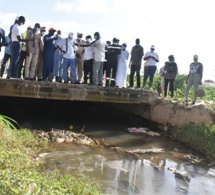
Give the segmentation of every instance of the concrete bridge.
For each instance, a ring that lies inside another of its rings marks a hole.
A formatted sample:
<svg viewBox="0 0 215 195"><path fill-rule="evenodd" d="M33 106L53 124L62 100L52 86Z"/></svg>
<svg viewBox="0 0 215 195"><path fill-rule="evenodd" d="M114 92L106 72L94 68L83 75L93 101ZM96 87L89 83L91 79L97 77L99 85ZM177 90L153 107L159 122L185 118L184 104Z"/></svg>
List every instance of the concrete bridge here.
<svg viewBox="0 0 215 195"><path fill-rule="evenodd" d="M144 118L148 119L160 124L165 125L180 126L186 123L192 122L195 123L203 123L208 124L213 123L214 117L210 110L201 105L199 105L187 108L180 102L173 102L169 100L164 100L158 97L157 93L153 91L116 88L109 88L96 86L68 84L45 82L15 80L0 79L0 96L8 97L27 98L42 99L55 100L78 101L94 102L111 103L113 107L135 115Z"/></svg>

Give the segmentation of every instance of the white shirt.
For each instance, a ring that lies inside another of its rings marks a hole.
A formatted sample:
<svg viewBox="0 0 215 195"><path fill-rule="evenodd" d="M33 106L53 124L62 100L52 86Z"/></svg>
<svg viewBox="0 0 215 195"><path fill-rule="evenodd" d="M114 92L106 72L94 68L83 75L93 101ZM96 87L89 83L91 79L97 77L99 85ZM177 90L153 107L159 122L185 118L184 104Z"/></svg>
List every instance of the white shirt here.
<svg viewBox="0 0 215 195"><path fill-rule="evenodd" d="M148 59L147 60L144 64L144 66L156 66L157 62L155 61L154 57L155 58L158 60L159 60L159 57L157 53L150 51L146 53L144 57L145 58L149 56L153 56L154 58L150 58Z"/></svg>
<svg viewBox="0 0 215 195"><path fill-rule="evenodd" d="M19 25L18 24L14 24L12 28L11 35L12 42L17 41L18 42L19 41L17 37L18 36L20 36L19 27Z"/></svg>
<svg viewBox="0 0 215 195"><path fill-rule="evenodd" d="M94 50L95 57L95 61L100 62L104 62L105 60L105 44L101 39L101 38L99 39L92 44L92 46Z"/></svg>
<svg viewBox="0 0 215 195"><path fill-rule="evenodd" d="M93 48L91 45L90 47L86 47L85 49L85 53L84 60L88 60L93 59Z"/></svg>
<svg viewBox="0 0 215 195"><path fill-rule="evenodd" d="M77 46L74 45L74 41L67 38L64 39L57 44L62 50L66 52L67 53L63 54L63 58L64 57L68 59L74 59L75 57L75 53L78 49Z"/></svg>

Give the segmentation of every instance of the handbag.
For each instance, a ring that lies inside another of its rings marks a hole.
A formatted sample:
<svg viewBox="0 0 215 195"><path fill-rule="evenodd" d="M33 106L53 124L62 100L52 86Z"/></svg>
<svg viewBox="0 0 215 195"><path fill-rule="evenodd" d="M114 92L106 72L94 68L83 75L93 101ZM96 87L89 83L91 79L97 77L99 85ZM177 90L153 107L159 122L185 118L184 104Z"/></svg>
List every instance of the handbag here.
<svg viewBox="0 0 215 195"><path fill-rule="evenodd" d="M203 88L201 87L197 89L196 92L196 97L204 97L205 96L205 92Z"/></svg>

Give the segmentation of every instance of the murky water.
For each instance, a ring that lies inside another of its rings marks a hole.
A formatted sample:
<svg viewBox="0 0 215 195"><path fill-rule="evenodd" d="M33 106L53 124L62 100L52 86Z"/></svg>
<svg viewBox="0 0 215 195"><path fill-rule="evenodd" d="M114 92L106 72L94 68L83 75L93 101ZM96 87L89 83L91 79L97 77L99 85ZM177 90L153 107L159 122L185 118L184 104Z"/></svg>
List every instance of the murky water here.
<svg viewBox="0 0 215 195"><path fill-rule="evenodd" d="M68 173L82 177L93 183L97 184L105 194L118 195L177 195L181 194L192 195L215 195L215 167L210 167L203 161L199 163L195 162L187 156L187 154L196 156L201 159L200 155L178 143L170 141L162 137L153 137L146 135L135 134L129 133L126 129L129 127L148 127L154 131L158 130L153 128L144 120L136 120L115 110L108 105L77 102L48 101L44 100L37 101L28 99L24 99L2 98L0 103L2 113L13 118L20 124L31 128L49 130L52 128L67 129L72 125L75 131L79 131L85 126L84 131L87 135L102 139L106 142L116 146L121 147L127 150L142 149L150 149L154 148L163 149L163 152L156 154L139 154L142 160L136 160L122 154L103 148L95 148L73 144L59 144L56 150L41 159L45 162L45 168L50 171L56 168L63 174ZM190 181L180 177L175 177L175 174L168 170L170 166L182 172L186 170L187 178L189 175Z"/></svg>
<svg viewBox="0 0 215 195"><path fill-rule="evenodd" d="M215 169L207 167L203 160L201 163L194 162L185 155L191 154L198 156L196 153L180 145L160 137L153 137L145 135L135 135L119 129L118 131L89 131L87 135L102 138L107 142L119 147L122 147L128 150L141 149L162 148L164 152L157 154L147 154L139 155L143 158L139 161L110 150L102 148L94 148L72 144L59 144L57 150L47 155L44 159L46 168L50 170L57 168L63 173L70 173L79 176L99 185L104 192L104 194L121 195L133 194L140 195L162 195L186 194L193 195L211 195L215 194ZM169 167L173 167L179 170L185 170L189 175L191 179L188 181L181 177L176 177L172 172L168 170Z"/></svg>

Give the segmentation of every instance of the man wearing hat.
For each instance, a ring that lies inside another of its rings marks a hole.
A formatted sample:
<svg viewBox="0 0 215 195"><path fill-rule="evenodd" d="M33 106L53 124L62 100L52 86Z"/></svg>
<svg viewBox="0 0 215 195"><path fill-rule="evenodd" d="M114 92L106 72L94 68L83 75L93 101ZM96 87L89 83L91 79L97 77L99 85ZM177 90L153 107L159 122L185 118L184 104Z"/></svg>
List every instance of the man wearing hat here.
<svg viewBox="0 0 215 195"><path fill-rule="evenodd" d="M151 89L153 82L154 75L156 71L157 67L157 62L159 62L159 57L157 53L155 51L154 53L155 47L156 46L152 45L151 44L150 51L145 54L144 59L146 62L144 64L144 71L143 88L144 88L146 84L147 78L148 80L148 76L150 78L149 87Z"/></svg>
<svg viewBox="0 0 215 195"><path fill-rule="evenodd" d="M38 81L42 81L42 77L43 63L43 54L44 46L43 37L46 31L46 27L41 27L40 29L41 43L40 48L41 48L39 53L37 66L36 67L36 77Z"/></svg>
<svg viewBox="0 0 215 195"><path fill-rule="evenodd" d="M43 79L44 81L47 80L51 82L52 82L53 77L52 72L53 74L54 58L55 47L52 41L56 39L56 36L55 38L54 33L57 31L53 28L50 28L48 34L44 36L43 40L44 42L43 59Z"/></svg>
<svg viewBox="0 0 215 195"><path fill-rule="evenodd" d="M198 55L194 55L193 57L193 61L190 65L190 68L188 77L186 81L187 84L185 94L185 103L188 104L188 101L189 91L193 85L193 91L194 91L193 95L193 99L192 104L194 105L196 101L196 92L197 90L199 85L202 85L203 69L203 67L202 63L198 62Z"/></svg>
<svg viewBox="0 0 215 195"><path fill-rule="evenodd" d="M80 83L82 83L83 78L84 60L84 55L85 51L84 47L77 46L78 48L78 50L76 52L75 67L76 67L77 78ZM82 40L83 34L81 33L77 33L77 39L74 41L78 44L76 45L83 45L86 43L84 42L86 41Z"/></svg>

